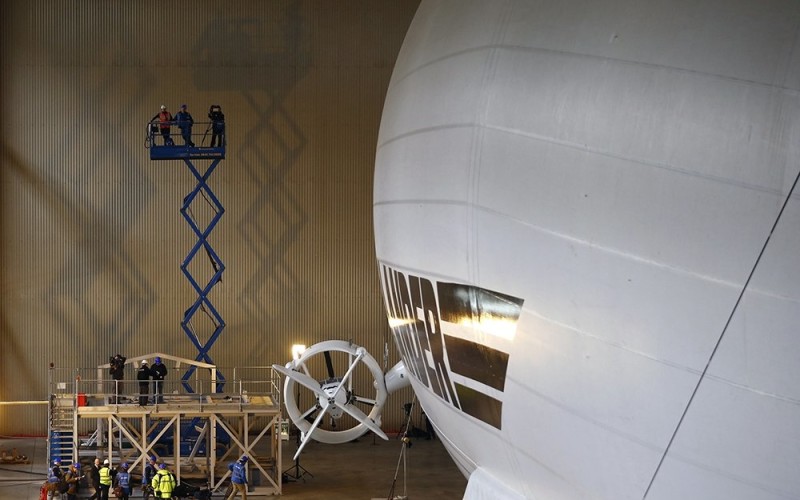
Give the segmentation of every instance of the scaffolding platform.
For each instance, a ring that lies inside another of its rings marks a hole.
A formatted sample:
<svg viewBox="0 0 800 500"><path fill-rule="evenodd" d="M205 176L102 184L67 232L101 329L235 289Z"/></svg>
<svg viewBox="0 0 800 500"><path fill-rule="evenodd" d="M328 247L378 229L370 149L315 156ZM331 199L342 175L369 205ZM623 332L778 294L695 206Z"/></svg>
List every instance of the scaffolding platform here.
<svg viewBox="0 0 800 500"><path fill-rule="evenodd" d="M224 490L230 477L227 465L248 454L248 477L251 484L257 485L249 495L280 495L282 488L281 431L282 415L279 376L269 367L235 368L222 393L217 380L217 366L161 353L152 353L126 359L126 376L121 380L107 379L109 363L92 369L50 369L50 460L55 457L75 461L87 456L109 458L114 466L127 462L132 473L143 474L148 457L154 456L174 473L180 484L182 477L191 480L203 478L214 492ZM140 386L133 370L143 359L163 358L169 365L169 373L157 395L154 391L139 392ZM188 366L195 367L192 380L177 377Z"/></svg>

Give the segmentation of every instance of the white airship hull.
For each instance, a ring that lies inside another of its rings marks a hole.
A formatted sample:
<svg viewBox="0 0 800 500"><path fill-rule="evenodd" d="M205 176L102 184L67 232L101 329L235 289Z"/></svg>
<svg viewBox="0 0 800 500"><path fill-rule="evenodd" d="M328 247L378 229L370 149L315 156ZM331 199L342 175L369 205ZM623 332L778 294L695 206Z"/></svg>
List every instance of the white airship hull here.
<svg viewBox="0 0 800 500"><path fill-rule="evenodd" d="M471 477L466 498L479 498L494 485L501 497L557 499L800 499L800 208L795 184L800 168L800 9L796 2L638 2L569 0L556 2L423 2L408 33L387 96L377 152L374 199L376 246L388 315L398 344L421 402L460 468Z"/></svg>

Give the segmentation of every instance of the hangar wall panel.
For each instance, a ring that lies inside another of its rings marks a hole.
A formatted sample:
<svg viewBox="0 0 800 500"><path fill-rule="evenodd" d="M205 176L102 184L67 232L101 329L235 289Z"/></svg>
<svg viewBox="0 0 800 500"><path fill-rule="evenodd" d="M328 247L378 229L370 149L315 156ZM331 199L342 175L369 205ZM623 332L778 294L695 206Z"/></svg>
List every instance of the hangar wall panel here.
<svg viewBox="0 0 800 500"><path fill-rule="evenodd" d="M380 115L393 64L418 1L131 2L15 0L1 3L2 165L0 177L0 401L44 400L47 395L47 365L91 368L116 353L132 356L159 351L192 358L197 353L178 324L196 296L178 266L196 240L178 210L184 197L195 185L187 167L178 161L151 162L144 146L145 124L164 103L173 113L185 102L196 121L203 121L211 104L221 105L227 120L228 153L209 183L227 210L210 239L228 269L210 297L228 325L210 355L219 366L261 366L288 360L290 345L343 337L364 345L381 361L388 332L381 304L372 233L372 176ZM46 424L44 407L0 407L0 434L45 434ZM388 429L400 427L403 412L394 410L384 417ZM199 318L193 325L204 343L212 329ZM207 221L212 213L201 203L191 207L198 220ZM201 259L190 266L200 274L210 267ZM411 396L406 392L396 396L400 405ZM392 345L389 363L397 361Z"/></svg>

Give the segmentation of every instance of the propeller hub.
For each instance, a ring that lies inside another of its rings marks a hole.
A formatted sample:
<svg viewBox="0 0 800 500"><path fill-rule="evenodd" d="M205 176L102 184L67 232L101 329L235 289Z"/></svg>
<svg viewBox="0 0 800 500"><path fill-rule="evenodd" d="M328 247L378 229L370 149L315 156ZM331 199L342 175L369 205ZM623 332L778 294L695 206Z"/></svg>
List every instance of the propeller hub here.
<svg viewBox="0 0 800 500"><path fill-rule="evenodd" d="M349 400L349 395L347 391L343 389L337 392L337 389L341 382L341 378L333 378L325 381L321 386L322 390L327 396L327 404L323 403L323 397L319 396L320 405L324 408L327 406L326 411L333 419L338 419L343 415L344 411L342 408Z"/></svg>

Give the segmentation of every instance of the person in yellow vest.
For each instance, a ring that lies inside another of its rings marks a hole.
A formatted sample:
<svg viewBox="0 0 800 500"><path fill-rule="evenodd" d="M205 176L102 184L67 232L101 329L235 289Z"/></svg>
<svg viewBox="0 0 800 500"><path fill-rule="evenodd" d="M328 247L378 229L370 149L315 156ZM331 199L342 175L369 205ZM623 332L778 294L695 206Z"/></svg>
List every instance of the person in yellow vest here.
<svg viewBox="0 0 800 500"><path fill-rule="evenodd" d="M99 472L101 496L100 495L101 500L109 500L109 491L113 482L112 473L109 460L105 459L102 466L100 467Z"/></svg>
<svg viewBox="0 0 800 500"><path fill-rule="evenodd" d="M172 493L176 485L176 481L174 475L167 470L167 466L165 463L161 463L157 472L153 478L151 485L153 488L155 494L155 498L169 499L172 498Z"/></svg>

